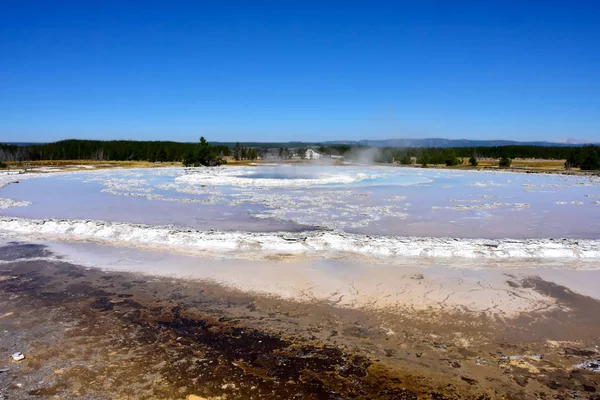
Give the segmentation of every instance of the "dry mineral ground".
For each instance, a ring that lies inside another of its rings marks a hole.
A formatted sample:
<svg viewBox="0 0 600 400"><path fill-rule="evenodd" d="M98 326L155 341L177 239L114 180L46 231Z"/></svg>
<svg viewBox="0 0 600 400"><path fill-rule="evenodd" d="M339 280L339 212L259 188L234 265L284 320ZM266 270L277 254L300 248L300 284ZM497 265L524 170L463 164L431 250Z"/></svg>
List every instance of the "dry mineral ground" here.
<svg viewBox="0 0 600 400"><path fill-rule="evenodd" d="M85 267L62 260L45 245L17 242L0 246L0 399L410 399L600 399L600 373L576 367L580 362L598 360L600 340L600 302L535 276L528 277L505 275L508 286L533 291L550 300L556 306L522 312L510 318L494 314L463 311L458 308L437 308L399 312L345 308L325 301L301 302L239 291L206 281L155 276ZM9 356L21 351L26 359L14 362ZM423 278L415 275L415 285Z"/></svg>

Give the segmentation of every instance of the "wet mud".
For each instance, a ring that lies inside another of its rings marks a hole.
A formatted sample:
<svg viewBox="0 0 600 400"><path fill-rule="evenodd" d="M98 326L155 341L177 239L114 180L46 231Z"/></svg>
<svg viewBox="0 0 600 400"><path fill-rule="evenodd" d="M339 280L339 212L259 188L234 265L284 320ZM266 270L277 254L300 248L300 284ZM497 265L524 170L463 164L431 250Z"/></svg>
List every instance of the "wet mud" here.
<svg viewBox="0 0 600 400"><path fill-rule="evenodd" d="M598 358L600 302L535 277L522 280L509 277L515 284L530 287L557 301L557 308L527 314L511 321L456 311L423 313L373 312L340 308L324 303L299 303L234 291L212 283L101 271L71 264L55 258L44 246L14 243L0 248L0 377L0 399L56 398L69 399L460 399L598 399L600 374L573 367L583 361ZM8 357L19 350L25 354L25 361L13 362Z"/></svg>

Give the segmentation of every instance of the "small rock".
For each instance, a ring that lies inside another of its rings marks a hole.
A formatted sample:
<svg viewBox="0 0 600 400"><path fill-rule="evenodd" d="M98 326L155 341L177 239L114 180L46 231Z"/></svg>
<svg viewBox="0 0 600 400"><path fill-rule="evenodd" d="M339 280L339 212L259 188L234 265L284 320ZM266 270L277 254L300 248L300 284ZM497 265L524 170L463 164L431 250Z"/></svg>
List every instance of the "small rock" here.
<svg viewBox="0 0 600 400"><path fill-rule="evenodd" d="M191 394L193 395L188 395L186 400L208 400L207 398Z"/></svg>
<svg viewBox="0 0 600 400"><path fill-rule="evenodd" d="M525 376L514 376L513 378L518 385L522 387L524 387L528 384L529 378Z"/></svg>
<svg viewBox="0 0 600 400"><path fill-rule="evenodd" d="M236 389L236 385L233 383L227 383L229 384L225 384L221 386L221 389L225 390L230 389Z"/></svg>
<svg viewBox="0 0 600 400"><path fill-rule="evenodd" d="M464 376L462 376L461 379L462 380L466 382L470 385L474 385L478 382L476 381L478 380Z"/></svg>
<svg viewBox="0 0 600 400"><path fill-rule="evenodd" d="M20 352L15 352L11 357L13 361L20 361L26 358L24 354Z"/></svg>
<svg viewBox="0 0 600 400"><path fill-rule="evenodd" d="M540 354L527 354L523 355L503 356L500 359L504 361L519 360L527 358L531 359L542 360L544 355Z"/></svg>
<svg viewBox="0 0 600 400"><path fill-rule="evenodd" d="M586 392L596 392L596 388L594 386L587 384L583 384L583 387Z"/></svg>
<svg viewBox="0 0 600 400"><path fill-rule="evenodd" d="M384 352L386 357L391 357L395 354L395 350L393 349L385 349Z"/></svg>
<svg viewBox="0 0 600 400"><path fill-rule="evenodd" d="M582 357L592 357L596 355L598 350L594 349L582 349L570 347L566 347L561 349L564 353L566 355L572 355Z"/></svg>
<svg viewBox="0 0 600 400"><path fill-rule="evenodd" d="M594 372L600 372L600 360L595 360L597 361L585 361L574 367L580 369L585 369Z"/></svg>

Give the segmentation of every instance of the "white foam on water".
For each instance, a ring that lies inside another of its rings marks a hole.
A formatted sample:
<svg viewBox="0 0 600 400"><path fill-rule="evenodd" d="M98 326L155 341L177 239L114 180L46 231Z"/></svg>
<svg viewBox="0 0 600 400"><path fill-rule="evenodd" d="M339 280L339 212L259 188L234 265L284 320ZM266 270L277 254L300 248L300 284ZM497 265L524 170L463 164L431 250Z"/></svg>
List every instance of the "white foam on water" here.
<svg viewBox="0 0 600 400"><path fill-rule="evenodd" d="M90 220L30 219L22 218L0 217L0 231L37 238L70 241L91 241L121 245L168 249L186 252L204 252L235 257L264 258L289 255L326 258L345 257L363 257L393 263L395 259L407 257L426 257L443 258L456 257L470 259L500 259L513 258L536 259L600 259L600 241L577 239L528 239L524 240L502 239L497 240L363 235L332 231L257 233L243 232L205 231L169 226L159 226Z"/></svg>
<svg viewBox="0 0 600 400"><path fill-rule="evenodd" d="M369 179L375 179L384 176L380 174L367 174L348 169L346 170L342 169L337 173L319 171L310 167L301 168L305 170L310 168L314 170L314 177L306 178L298 178L294 176L295 168L289 167L278 167L277 171L284 171L289 170L289 179L258 177L253 177L257 172L257 168L235 167L228 167L219 169L211 168L199 168L187 174L177 177L174 181L181 183L199 185L224 186L257 187L277 187L286 188L295 187L302 188L312 186L339 184L348 184L357 183Z"/></svg>
<svg viewBox="0 0 600 400"><path fill-rule="evenodd" d="M26 201L17 201L10 199L4 198L0 198L0 209L6 209L10 208L27 206L31 204L30 202Z"/></svg>
<svg viewBox="0 0 600 400"><path fill-rule="evenodd" d="M18 183L20 179L25 179L36 176L33 174L27 176L23 175L16 171L2 171L0 174L0 189L1 189L11 184ZM27 201L21 201L8 198L0 198L0 209L6 209L18 207L22 207L31 205L31 202Z"/></svg>
<svg viewBox="0 0 600 400"><path fill-rule="evenodd" d="M18 182L21 177L21 176L18 171L4 171L0 172L0 189L12 183Z"/></svg>

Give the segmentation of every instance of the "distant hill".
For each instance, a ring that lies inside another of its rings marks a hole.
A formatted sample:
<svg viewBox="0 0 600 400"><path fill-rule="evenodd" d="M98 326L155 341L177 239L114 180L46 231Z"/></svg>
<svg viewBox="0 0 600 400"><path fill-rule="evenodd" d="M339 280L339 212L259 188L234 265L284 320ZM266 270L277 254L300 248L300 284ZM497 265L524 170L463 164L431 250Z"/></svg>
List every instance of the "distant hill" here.
<svg viewBox="0 0 600 400"><path fill-rule="evenodd" d="M22 147L36 145L44 144L46 143L28 142L0 142L0 144L15 146L19 146Z"/></svg>
<svg viewBox="0 0 600 400"><path fill-rule="evenodd" d="M478 140L456 139L429 138L423 139L398 139L376 140L344 141L334 141L322 142L326 145L332 145L337 144L361 146L376 147L429 147L427 148L437 147L441 148L448 147L492 147L518 145L523 146L565 147L583 146L585 143L563 143L539 141L529 142L524 142L504 140Z"/></svg>

